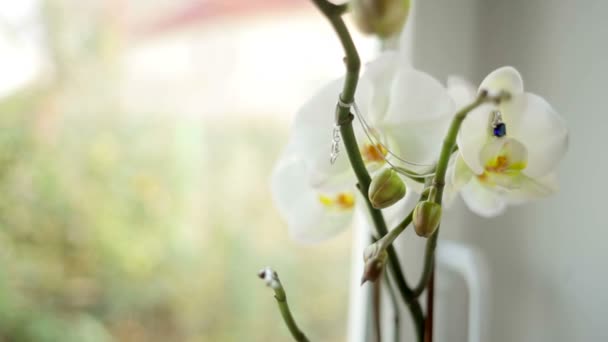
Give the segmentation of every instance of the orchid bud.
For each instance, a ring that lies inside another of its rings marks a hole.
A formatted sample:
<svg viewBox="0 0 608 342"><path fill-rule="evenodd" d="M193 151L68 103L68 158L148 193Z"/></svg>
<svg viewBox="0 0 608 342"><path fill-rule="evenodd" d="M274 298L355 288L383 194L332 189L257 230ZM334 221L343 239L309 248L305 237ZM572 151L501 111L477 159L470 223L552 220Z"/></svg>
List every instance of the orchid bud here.
<svg viewBox="0 0 608 342"><path fill-rule="evenodd" d="M377 35L382 38L387 38L400 32L405 24L410 8L410 0L352 0L350 3L354 21L359 29L364 33Z"/></svg>
<svg viewBox="0 0 608 342"><path fill-rule="evenodd" d="M381 275L384 268L387 260L388 254L386 250L382 250L376 255L366 260L364 267L364 272L362 277L361 284L363 284L367 281L375 282Z"/></svg>
<svg viewBox="0 0 608 342"><path fill-rule="evenodd" d="M388 207L392 205L404 197L406 193L406 188L405 184L393 169L386 169L375 177L373 179L369 187L368 194L369 199L373 207L377 209L380 209Z"/></svg>
<svg viewBox="0 0 608 342"><path fill-rule="evenodd" d="M281 287L280 282L279 282L277 273L269 267L265 267L258 272L258 277L264 281L268 287L270 287L275 290Z"/></svg>
<svg viewBox="0 0 608 342"><path fill-rule="evenodd" d="M414 210L413 215L413 224L416 232L419 236L428 237L433 234L438 227L440 223L442 210L441 205L431 201L424 201L418 203Z"/></svg>

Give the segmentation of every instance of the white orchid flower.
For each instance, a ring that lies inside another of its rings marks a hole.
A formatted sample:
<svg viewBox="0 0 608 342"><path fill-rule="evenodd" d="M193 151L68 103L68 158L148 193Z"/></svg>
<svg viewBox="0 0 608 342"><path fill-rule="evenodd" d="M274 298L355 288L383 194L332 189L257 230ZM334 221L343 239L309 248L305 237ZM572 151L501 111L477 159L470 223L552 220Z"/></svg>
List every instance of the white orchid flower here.
<svg viewBox="0 0 608 342"><path fill-rule="evenodd" d="M479 90L485 90L494 95L504 91L511 94L511 99L498 104L485 104L472 111L463 122L457 140L459 150L451 159L446 192L453 194L459 190L463 199L470 209L481 216L490 217L500 214L505 210L508 204L516 204L552 194L557 190L555 172L558 163L565 154L568 143L568 132L564 121L544 99L536 95L524 92L522 77L513 67L502 67L489 74L480 85ZM462 80L456 79L449 83L450 93L459 105L473 101L476 92Z"/></svg>
<svg viewBox="0 0 608 342"><path fill-rule="evenodd" d="M287 222L290 234L294 239L305 242L316 242L332 236L348 226L356 209L365 205L355 186L356 180L344 148L335 164L330 165L329 156L336 103L344 80L338 79L325 86L300 109L296 116L289 145L274 169L271 186L274 200L280 213ZM369 64L357 87L356 102L372 128L373 142L367 138L356 119L353 123L361 154L369 172L374 173L388 166L386 160L401 166L399 161L394 159L388 150L411 162L433 165L454 109L453 102L444 87L430 76L414 69L396 52L388 52ZM394 206L384 210L389 225L404 217L404 206L413 204L415 196L411 190L422 189L414 181L407 179L408 195Z"/></svg>

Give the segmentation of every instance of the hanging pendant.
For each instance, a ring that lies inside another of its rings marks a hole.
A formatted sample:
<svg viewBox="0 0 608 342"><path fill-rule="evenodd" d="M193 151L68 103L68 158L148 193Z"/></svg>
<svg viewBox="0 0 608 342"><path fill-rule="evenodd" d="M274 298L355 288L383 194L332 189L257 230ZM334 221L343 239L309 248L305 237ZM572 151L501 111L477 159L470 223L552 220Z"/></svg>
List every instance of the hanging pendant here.
<svg viewBox="0 0 608 342"><path fill-rule="evenodd" d="M502 115L500 111L496 110L491 113L493 114L492 127L493 135L500 138L506 135L506 126L504 122L502 120Z"/></svg>
<svg viewBox="0 0 608 342"><path fill-rule="evenodd" d="M330 163L333 165L337 159L340 151L340 143L341 139L340 134L340 130L338 125L335 125L333 130L332 137L332 141L330 157Z"/></svg>

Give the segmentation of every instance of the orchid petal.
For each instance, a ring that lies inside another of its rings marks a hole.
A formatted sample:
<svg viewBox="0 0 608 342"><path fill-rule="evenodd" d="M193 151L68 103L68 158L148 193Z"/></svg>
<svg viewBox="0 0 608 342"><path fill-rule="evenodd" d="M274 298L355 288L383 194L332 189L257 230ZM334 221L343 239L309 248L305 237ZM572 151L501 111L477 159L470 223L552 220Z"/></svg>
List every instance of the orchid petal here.
<svg viewBox="0 0 608 342"><path fill-rule="evenodd" d="M506 162L505 169L521 170L526 167L528 156L527 148L522 143L515 139L507 138L497 138L495 137L490 139L488 143L481 149L479 158L481 164L491 171L492 167L496 167L497 159L504 156Z"/></svg>
<svg viewBox="0 0 608 342"><path fill-rule="evenodd" d="M346 210L331 210L323 205L318 192L306 182L307 174L307 168L305 162L296 155L286 152L277 164L273 172L271 182L271 190L275 204L280 214L287 222L289 233L294 240L306 243L314 243L332 237L347 227L352 219L353 208ZM349 190L354 194L354 188Z"/></svg>
<svg viewBox="0 0 608 342"><path fill-rule="evenodd" d="M454 102L456 109L462 108L468 105L475 100L476 96L477 90L470 82L463 78L458 76L449 76L447 80L447 89L448 93Z"/></svg>
<svg viewBox="0 0 608 342"><path fill-rule="evenodd" d="M516 69L510 66L504 66L493 71L483 80L479 88L481 90L486 90L491 95L497 95L502 92L506 92L512 95L521 94L524 90L522 77Z"/></svg>
<svg viewBox="0 0 608 342"><path fill-rule="evenodd" d="M501 198L500 194L491 190L486 187L475 178L471 178L473 179L465 186L461 189L461 195L465 203L466 203L470 210L483 217L494 217L499 215L505 211L507 205L505 201Z"/></svg>
<svg viewBox="0 0 608 342"><path fill-rule="evenodd" d="M524 175L520 175L518 182L520 187L506 193L506 198L510 204L519 204L531 200L550 196L558 191L558 185L557 178L555 173L551 173L536 179L528 177Z"/></svg>
<svg viewBox="0 0 608 342"><path fill-rule="evenodd" d="M328 177L337 176L354 181L354 176L350 168L350 164L344 151L332 166L330 162L330 154L335 123L335 111L339 95L345 78L341 78L326 85L301 107L296 116L292 129L292 139L296 153L305 161L317 183L324 183ZM363 106L367 106L370 90L369 84L361 81L356 94L356 101ZM359 137L363 136L359 128L356 133Z"/></svg>
<svg viewBox="0 0 608 342"><path fill-rule="evenodd" d="M447 180L444 193L444 203L448 206L450 205L458 191L468 183L474 175L473 173L464 161L460 152L456 152L451 157L448 166L446 177Z"/></svg>
<svg viewBox="0 0 608 342"><path fill-rule="evenodd" d="M366 65L366 69L361 79L363 82L368 81L372 88L370 103L368 108L364 107L359 107L367 109L367 114L371 124L379 122L386 114L389 105L390 93L394 80L394 76L397 69L400 56L398 52L391 51L383 53L373 61Z"/></svg>
<svg viewBox="0 0 608 342"><path fill-rule="evenodd" d="M485 104L478 107L470 112L462 123L457 139L458 146L464 160L469 167L475 174L482 174L484 166L481 162L479 157L482 149L491 137L490 132L491 113L494 107L489 104Z"/></svg>
<svg viewBox="0 0 608 342"><path fill-rule="evenodd" d="M394 148L398 153L399 157L413 163L425 164L427 166L419 167L399 162L395 164L411 169L416 172L422 172L435 162L439 154L441 147L441 141L449 123L446 118L439 118L434 120L380 126L383 132L391 136L394 143Z"/></svg>
<svg viewBox="0 0 608 342"><path fill-rule="evenodd" d="M455 158L454 165L454 171L452 177L452 181L455 186L458 189L467 184L474 175L466 163L465 163L461 153L457 153Z"/></svg>
<svg viewBox="0 0 608 342"><path fill-rule="evenodd" d="M483 164L479 162L478 157L482 148L492 136L491 131L492 111L498 108L493 104L484 104L471 111L463 122L457 140L459 148L462 152L464 159L474 173L479 174L483 173ZM482 82L479 88L481 90L487 90L490 94L495 95L503 91L508 93L515 97L523 92L523 81L518 71L512 67L508 66L493 70ZM510 134L509 115L506 105L501 104L498 109L503 113L504 119L507 125L507 134Z"/></svg>
<svg viewBox="0 0 608 342"><path fill-rule="evenodd" d="M542 176L554 170L566 151L568 144L568 131L564 121L542 97L527 93L520 96L514 97L509 105L503 109L507 121L507 134L523 143L528 149L529 163L523 171L526 175L534 178Z"/></svg>
<svg viewBox="0 0 608 342"><path fill-rule="evenodd" d="M452 154L449 160L446 175L446 180L443 193L443 199L442 201L444 206L450 207L456 194L458 193L458 189L454 183L455 165L457 159L459 155L458 151L457 153Z"/></svg>
<svg viewBox="0 0 608 342"><path fill-rule="evenodd" d="M391 136L396 143L401 158L417 163L431 164L437 158L443 136L447 130L454 107L453 102L446 90L439 82L427 74L411 69L401 69L396 76L391 93L391 101L388 112L380 127L382 131Z"/></svg>
<svg viewBox="0 0 608 342"><path fill-rule="evenodd" d="M453 115L454 104L447 91L441 83L426 73L414 69L402 68L397 71L391 92L391 100L385 122L387 124L400 124L433 120L440 118L448 119Z"/></svg>

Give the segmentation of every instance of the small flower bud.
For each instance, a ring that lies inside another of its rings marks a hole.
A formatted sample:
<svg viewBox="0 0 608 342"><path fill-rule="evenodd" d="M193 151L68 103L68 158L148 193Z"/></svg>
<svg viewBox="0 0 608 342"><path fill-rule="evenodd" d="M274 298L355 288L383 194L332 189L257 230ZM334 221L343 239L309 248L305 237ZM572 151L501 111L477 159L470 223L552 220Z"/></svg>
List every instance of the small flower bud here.
<svg viewBox="0 0 608 342"><path fill-rule="evenodd" d="M279 282L277 273L269 267L265 267L258 272L258 277L264 281L268 287L272 287L271 288L276 290L276 289L280 288L280 282Z"/></svg>
<svg viewBox="0 0 608 342"><path fill-rule="evenodd" d="M410 8L410 0L352 0L350 3L354 21L359 29L365 33L374 34L382 38L387 38L400 32L405 24Z"/></svg>
<svg viewBox="0 0 608 342"><path fill-rule="evenodd" d="M374 256L367 260L364 266L364 272L362 277L361 284L363 284L367 281L375 282L381 275L386 263L388 255L386 250L382 250L378 255Z"/></svg>
<svg viewBox="0 0 608 342"><path fill-rule="evenodd" d="M393 169L386 169L373 179L370 185L368 193L369 199L373 207L377 209L380 209L388 207L392 205L404 197L406 193L406 188L405 184Z"/></svg>
<svg viewBox="0 0 608 342"><path fill-rule="evenodd" d="M441 216L442 210L441 205L434 202L428 201L424 201L418 203L414 210L413 215L413 224L417 234L424 237L428 237L435 232L439 225L441 220Z"/></svg>

